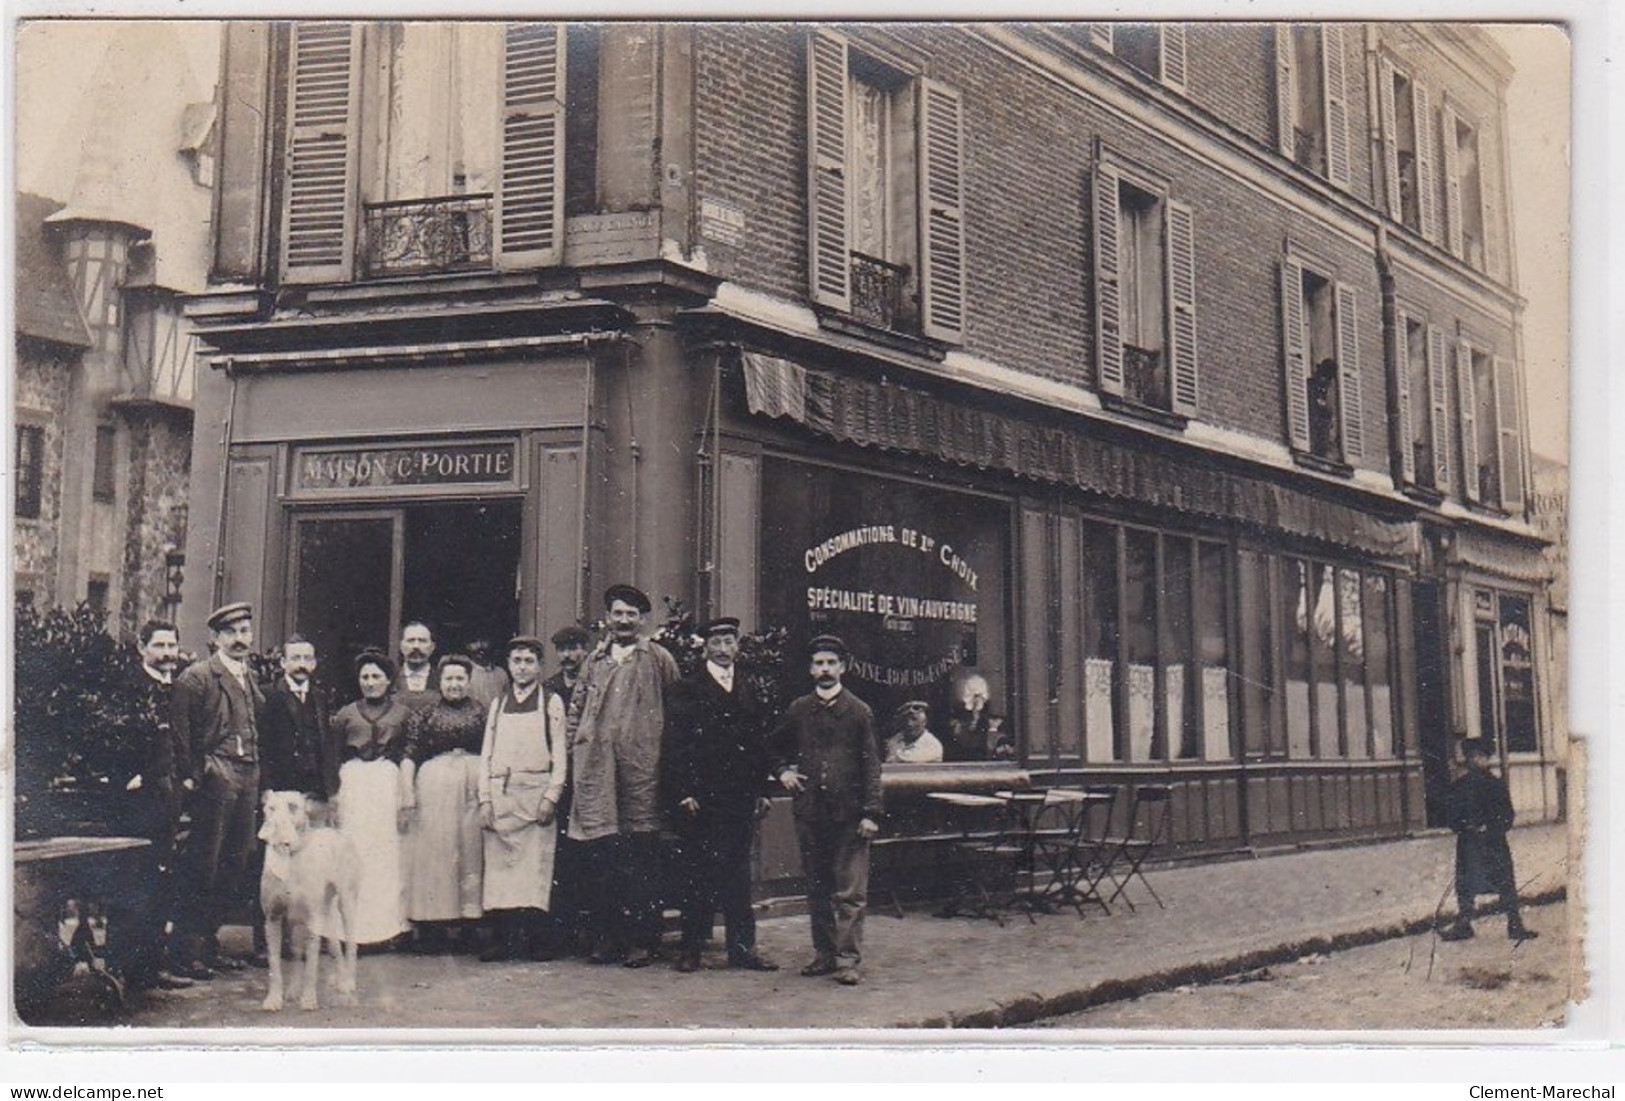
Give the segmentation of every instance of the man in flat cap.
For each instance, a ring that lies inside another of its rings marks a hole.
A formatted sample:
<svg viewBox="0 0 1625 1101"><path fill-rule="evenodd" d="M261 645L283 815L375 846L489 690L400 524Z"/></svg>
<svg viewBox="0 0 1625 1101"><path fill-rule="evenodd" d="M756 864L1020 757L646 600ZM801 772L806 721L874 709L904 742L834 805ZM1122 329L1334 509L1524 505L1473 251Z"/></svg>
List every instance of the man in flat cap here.
<svg viewBox="0 0 1625 1101"><path fill-rule="evenodd" d="M568 721L574 784L567 836L590 847L581 850L582 862L592 868L593 927L598 940L590 960L604 964L620 961L629 967L643 967L654 961L659 942L660 815L659 796L660 757L666 714L665 694L680 674L674 659L664 648L641 635L651 605L648 597L632 585L612 585L603 596L610 635L589 654L571 700Z"/></svg>
<svg viewBox="0 0 1625 1101"><path fill-rule="evenodd" d="M804 871L809 881L808 896L815 959L800 971L804 976L832 976L845 986L861 983L861 940L867 901L870 841L878 832L882 813L881 752L870 707L842 686L848 651L839 637L821 634L809 643L810 671L815 689L792 702L769 740L775 759L775 772L784 788L793 794L793 812Z"/></svg>
<svg viewBox="0 0 1625 1101"><path fill-rule="evenodd" d="M761 705L738 667L739 619L722 616L701 626L706 664L677 685L672 695L663 760L664 804L678 839L678 877L682 887L682 946L677 971L699 971L703 946L710 933L715 911L723 911L728 966L755 971L776 971L778 966L758 955L751 895L751 852L756 820L766 809L770 763Z"/></svg>
<svg viewBox="0 0 1625 1101"><path fill-rule="evenodd" d="M217 608L207 619L215 653L191 665L176 678L171 697L172 727L176 744L187 749L186 776L192 787L190 802L191 827L180 863L180 885L186 896L181 919L181 963L173 969L184 978L210 979L215 970L242 970L242 962L220 954L217 934L231 907L241 896L245 871L254 846L260 756L258 713L265 703L247 662L254 640L252 607L239 601Z"/></svg>
<svg viewBox="0 0 1625 1101"><path fill-rule="evenodd" d="M1440 932L1441 939L1453 942L1473 937L1472 919L1477 894L1497 894L1498 908L1507 914L1507 937L1517 943L1538 936L1522 922L1513 861L1506 835L1516 818L1506 783L1490 770L1493 745L1485 738L1469 738L1461 742L1463 770L1450 784L1446 799L1449 826L1457 834L1455 879L1458 913L1454 923Z"/></svg>

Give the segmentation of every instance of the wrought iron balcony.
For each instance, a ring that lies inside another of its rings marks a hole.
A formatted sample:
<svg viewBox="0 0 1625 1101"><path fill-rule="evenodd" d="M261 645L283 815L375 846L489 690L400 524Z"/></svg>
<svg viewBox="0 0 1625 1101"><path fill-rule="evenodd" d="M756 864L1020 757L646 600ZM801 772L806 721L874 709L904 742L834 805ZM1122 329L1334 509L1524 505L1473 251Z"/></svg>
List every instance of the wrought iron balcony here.
<svg viewBox="0 0 1625 1101"><path fill-rule="evenodd" d="M493 195L486 193L364 204L363 268L369 277L491 269L493 264L492 235Z"/></svg>
<svg viewBox="0 0 1625 1101"><path fill-rule="evenodd" d="M856 252L851 252L850 295L852 315L865 323L889 330L900 330L910 327L913 321L905 293L910 268Z"/></svg>

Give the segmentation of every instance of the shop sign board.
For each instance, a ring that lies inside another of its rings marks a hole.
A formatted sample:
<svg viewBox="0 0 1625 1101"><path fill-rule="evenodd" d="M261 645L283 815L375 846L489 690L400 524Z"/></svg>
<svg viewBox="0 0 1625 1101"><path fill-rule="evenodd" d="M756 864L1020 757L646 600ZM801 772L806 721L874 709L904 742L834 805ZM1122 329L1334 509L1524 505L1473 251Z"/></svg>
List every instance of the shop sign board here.
<svg viewBox="0 0 1625 1101"><path fill-rule="evenodd" d="M293 489L300 493L353 490L383 490L412 487L512 485L517 479L517 448L514 440L420 444L359 448L308 447L296 449L293 465Z"/></svg>

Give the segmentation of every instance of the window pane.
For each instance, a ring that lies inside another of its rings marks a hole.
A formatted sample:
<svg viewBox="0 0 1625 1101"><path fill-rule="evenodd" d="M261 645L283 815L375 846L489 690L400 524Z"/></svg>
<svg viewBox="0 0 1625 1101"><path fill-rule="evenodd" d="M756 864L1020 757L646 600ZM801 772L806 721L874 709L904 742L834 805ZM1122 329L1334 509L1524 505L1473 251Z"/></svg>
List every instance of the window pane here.
<svg viewBox="0 0 1625 1101"><path fill-rule="evenodd" d="M1406 362L1404 368L1407 372L1410 398L1411 438L1408 444L1412 451L1415 469L1414 474L1417 484L1428 487L1434 486L1435 467L1433 451L1431 384L1427 366L1427 335L1425 326L1407 318L1405 346Z"/></svg>
<svg viewBox="0 0 1625 1101"><path fill-rule="evenodd" d="M1471 356L1473 387L1474 426L1477 445L1478 470L1476 474L1481 502L1498 506L1501 502L1499 451L1499 434L1494 395L1493 360L1491 356L1474 351Z"/></svg>
<svg viewBox="0 0 1625 1101"><path fill-rule="evenodd" d="M1130 761L1153 760L1156 704L1155 695L1155 675L1158 658L1157 643L1156 538L1153 533L1130 529L1125 532L1125 572L1124 579L1125 613L1124 631L1126 670L1127 728Z"/></svg>
<svg viewBox="0 0 1625 1101"><path fill-rule="evenodd" d="M37 425L19 425L16 430L16 465L18 481L14 509L16 516L27 519L37 519L41 516L45 438L44 429Z"/></svg>
<svg viewBox="0 0 1625 1101"><path fill-rule="evenodd" d="M1239 684L1242 693L1241 724L1244 740L1244 751L1249 755L1278 754L1283 748L1281 732L1276 725L1274 650L1277 622L1291 622L1290 617L1280 620L1271 606L1269 576L1271 558L1256 551L1239 551L1239 598L1242 662Z"/></svg>
<svg viewBox="0 0 1625 1101"><path fill-rule="evenodd" d="M1084 573L1084 637L1086 758L1090 761L1108 761L1118 759L1114 729L1114 678L1119 646L1117 530L1113 525L1085 524L1083 543Z"/></svg>
<svg viewBox="0 0 1625 1101"><path fill-rule="evenodd" d="M1311 563L1309 567L1310 591L1313 602L1309 610L1314 708L1316 727L1316 752L1320 758L1338 757L1342 754L1336 672L1336 654L1337 646L1336 621L1335 570L1321 563Z"/></svg>
<svg viewBox="0 0 1625 1101"><path fill-rule="evenodd" d="M1287 559L1283 561L1283 612L1285 699L1289 755L1296 760L1313 757L1311 735L1309 680L1310 676L1309 629L1313 606L1310 595L1308 565L1301 560Z"/></svg>
<svg viewBox="0 0 1625 1101"><path fill-rule="evenodd" d="M1227 628L1226 549L1222 544L1199 543L1199 565L1197 581L1198 616L1197 637L1201 685L1201 756L1208 760L1229 759L1233 753L1229 739L1229 687L1230 681Z"/></svg>
<svg viewBox="0 0 1625 1101"><path fill-rule="evenodd" d="M1162 623L1163 699L1169 757L1196 758L1198 750L1194 720L1195 697L1191 687L1192 627L1190 611L1192 594L1192 554L1190 540L1168 535L1162 539L1163 555Z"/></svg>
<svg viewBox="0 0 1625 1101"><path fill-rule="evenodd" d="M1393 699L1390 668L1391 656L1389 640L1389 587L1386 575L1373 573L1365 575L1364 611L1366 659L1365 663L1367 683L1370 687L1371 722L1375 756L1381 760L1394 756L1393 733Z"/></svg>
<svg viewBox="0 0 1625 1101"><path fill-rule="evenodd" d="M116 481L115 468L117 429L110 425L101 425L96 428L93 462L92 495L95 500L110 501L115 498Z"/></svg>
<svg viewBox="0 0 1625 1101"><path fill-rule="evenodd" d="M1529 601L1524 597L1502 596L1499 602L1503 696L1506 743L1508 752L1534 752L1538 749Z"/></svg>
<svg viewBox="0 0 1625 1101"><path fill-rule="evenodd" d="M1479 735L1490 746L1496 746L1497 724L1497 696L1495 680L1495 625L1488 623L1478 623L1474 628L1479 719Z"/></svg>
<svg viewBox="0 0 1625 1101"><path fill-rule="evenodd" d="M1348 756L1362 758L1369 755L1369 735L1365 686L1365 644L1362 606L1363 596L1360 574L1355 570L1339 569L1337 573L1337 589L1342 650L1341 659L1342 693L1346 717L1346 740Z"/></svg>

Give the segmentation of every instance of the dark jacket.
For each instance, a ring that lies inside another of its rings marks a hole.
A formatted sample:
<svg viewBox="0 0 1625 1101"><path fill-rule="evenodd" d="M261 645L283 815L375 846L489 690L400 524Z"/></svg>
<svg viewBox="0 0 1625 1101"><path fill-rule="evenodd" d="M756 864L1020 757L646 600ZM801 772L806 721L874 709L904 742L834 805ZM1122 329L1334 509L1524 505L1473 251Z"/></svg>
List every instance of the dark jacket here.
<svg viewBox="0 0 1625 1101"><path fill-rule="evenodd" d="M330 723L330 706L325 694L313 683L308 687L305 702L301 703L282 677L267 692L258 717L261 751L260 786L262 790L299 791L327 800L336 796L339 782L340 745Z"/></svg>
<svg viewBox="0 0 1625 1101"><path fill-rule="evenodd" d="M245 759L257 758L256 714L264 698L249 672L247 696L217 655L193 664L176 677L173 688L171 714L176 746L186 746L186 754L179 766L185 775L201 786L205 758L213 755L238 758L236 737L241 735Z"/></svg>
<svg viewBox="0 0 1625 1101"><path fill-rule="evenodd" d="M877 738L871 708L845 688L827 704L812 692L793 700L770 739L775 776L792 766L804 776L803 790L794 796L793 811L798 818L812 815L832 821L853 821L866 817L878 822L883 812L881 784L882 750Z"/></svg>
<svg viewBox="0 0 1625 1101"><path fill-rule="evenodd" d="M667 714L666 742L662 754L663 802L672 821L683 821L676 806L690 796L699 803L702 814L719 814L751 818L757 797L769 794L771 758L768 751L765 716L743 672L735 668L733 692L725 692L704 666L675 686Z"/></svg>
<svg viewBox="0 0 1625 1101"><path fill-rule="evenodd" d="M154 678L146 672L144 667L139 667L135 675L133 688L140 702L143 724L148 736L139 767L144 787L170 791L178 790L187 774L187 746L177 737L172 718L173 682L165 683Z"/></svg>
<svg viewBox="0 0 1625 1101"><path fill-rule="evenodd" d="M1457 833L1457 889L1461 894L1482 894L1515 891L1513 864L1506 834L1513 824L1515 816L1507 787L1501 779L1487 772L1470 769L1452 781L1447 794L1448 825Z"/></svg>

